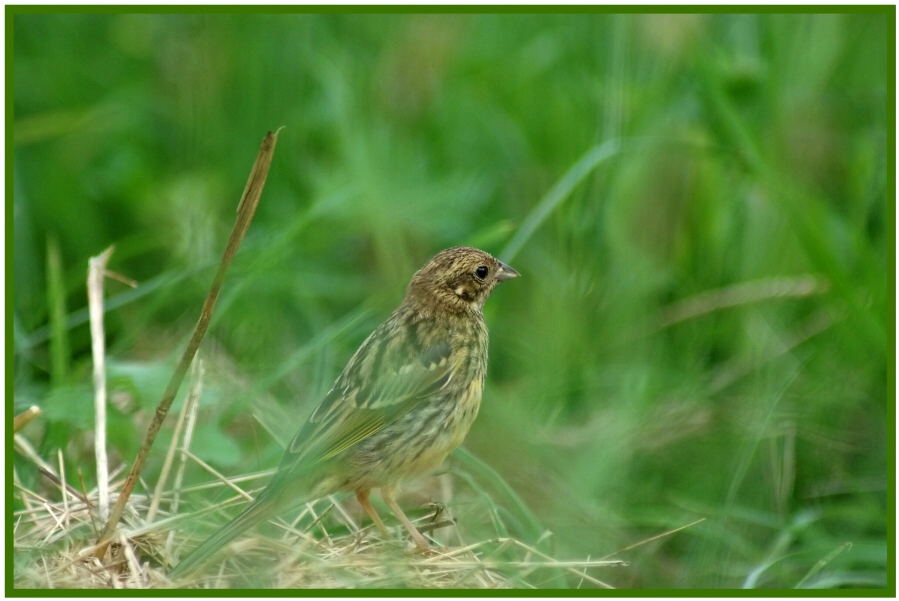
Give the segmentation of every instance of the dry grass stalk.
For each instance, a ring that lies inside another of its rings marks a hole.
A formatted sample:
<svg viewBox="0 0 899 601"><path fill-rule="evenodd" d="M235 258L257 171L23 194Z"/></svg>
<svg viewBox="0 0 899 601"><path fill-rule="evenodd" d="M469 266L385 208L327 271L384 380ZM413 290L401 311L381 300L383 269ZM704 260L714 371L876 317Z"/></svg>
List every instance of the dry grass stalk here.
<svg viewBox="0 0 899 601"><path fill-rule="evenodd" d="M40 408L36 406L31 406L30 408L22 412L14 417L13 428L13 432L17 433L21 430L36 417L41 414Z"/></svg>
<svg viewBox="0 0 899 601"><path fill-rule="evenodd" d="M98 509L101 519L106 519L109 512L109 503L108 458L106 450L106 403L105 340L103 318L103 282L107 263L114 249L111 245L99 255L89 259L87 285L93 367L95 411L94 442L97 463Z"/></svg>
<svg viewBox="0 0 899 601"><path fill-rule="evenodd" d="M204 302L197 325L157 407L156 411L120 494L113 508L96 548L97 557L102 557L111 541L129 498L138 480L145 461L190 365L209 324L227 271L256 211L271 162L277 138L277 132L269 132L264 138L238 207L236 220L209 292Z"/></svg>
<svg viewBox="0 0 899 601"><path fill-rule="evenodd" d="M202 388L205 369L202 361L198 360L194 365L190 390L185 403L185 407L187 415L187 424L185 429L182 447L184 450L189 449L194 431ZM177 516L179 507L180 498L187 457L183 451L180 456L180 460L175 478L171 506L171 513ZM172 531L167 538L165 551L167 556L171 555L172 547L174 543L174 531ZM148 517L148 523L153 521ZM173 446L176 439L173 437Z"/></svg>
<svg viewBox="0 0 899 601"><path fill-rule="evenodd" d="M178 442L180 440L183 427L188 420L189 409L194 406L194 398L197 404L202 386L202 375L197 371L202 369L202 361L198 360L194 365L192 376L191 390L183 405L176 422L171 442L168 449L159 478L157 482L154 496L147 514L147 521L152 522L155 518L158 511L160 501L173 463ZM183 446L189 449L189 441ZM180 466L184 465L184 455ZM192 424L187 429L192 431ZM191 414L195 419L195 411Z"/></svg>

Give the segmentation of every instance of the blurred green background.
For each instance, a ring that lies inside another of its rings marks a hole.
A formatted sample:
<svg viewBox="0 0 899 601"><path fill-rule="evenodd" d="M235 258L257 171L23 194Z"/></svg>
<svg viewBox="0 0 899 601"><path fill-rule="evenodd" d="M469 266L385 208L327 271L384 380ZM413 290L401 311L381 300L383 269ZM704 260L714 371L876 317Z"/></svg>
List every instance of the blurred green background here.
<svg viewBox="0 0 899 601"><path fill-rule="evenodd" d="M464 445L474 458L452 457L453 508L468 541L498 535L483 496L510 533L532 543L546 529L558 559L605 557L664 531L706 518L705 522L616 555L631 566L589 573L618 587L891 587L893 419L887 364L892 344L891 156L893 6L878 14L710 15L348 15L56 15L16 14L13 18L12 165L14 411L38 404L46 415L23 433L54 466L57 448L64 449L70 482L78 489L77 468L93 487L91 362L85 288L87 259L115 243L110 269L140 281L136 291L108 279L106 324L111 401L109 434L113 463L131 462L155 405L196 321L263 134L284 125L258 213L227 278L212 326L200 350L208 369L192 451L229 476L275 467L281 450L275 438L290 435L328 388L359 343L399 303L409 276L437 250L459 244L477 245L512 264L524 277L499 287L485 309L491 332L490 374L480 417ZM175 422L172 416L147 464L144 481L154 484ZM17 473L27 487L47 487L32 467L16 458ZM535 575L529 585L576 586L578 579L543 581ZM415 507L431 495L425 485L403 503ZM191 464L189 483L212 478Z"/></svg>

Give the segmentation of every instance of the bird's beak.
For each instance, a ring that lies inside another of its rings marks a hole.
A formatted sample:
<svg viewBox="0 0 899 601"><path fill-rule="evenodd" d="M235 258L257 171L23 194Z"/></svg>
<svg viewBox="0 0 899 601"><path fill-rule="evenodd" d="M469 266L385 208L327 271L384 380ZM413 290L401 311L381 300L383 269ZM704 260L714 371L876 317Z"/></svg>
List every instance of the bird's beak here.
<svg viewBox="0 0 899 601"><path fill-rule="evenodd" d="M507 280L515 278L521 276L518 272L509 266L499 261L500 266L496 276L496 280L501 282Z"/></svg>

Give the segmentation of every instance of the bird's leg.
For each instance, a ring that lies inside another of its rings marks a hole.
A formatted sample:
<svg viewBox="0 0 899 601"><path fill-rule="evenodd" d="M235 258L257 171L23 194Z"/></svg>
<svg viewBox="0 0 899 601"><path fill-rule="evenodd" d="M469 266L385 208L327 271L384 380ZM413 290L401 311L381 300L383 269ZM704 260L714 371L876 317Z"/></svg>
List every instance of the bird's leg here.
<svg viewBox="0 0 899 601"><path fill-rule="evenodd" d="M430 551L430 546L424 537L407 518L395 500L396 490L391 487L381 487L381 491L382 497L394 514L406 528L412 537L420 551Z"/></svg>
<svg viewBox="0 0 899 601"><path fill-rule="evenodd" d="M369 501L370 489L360 489L356 491L356 497L359 503L372 519L376 526L385 538L390 538L389 532L373 507Z"/></svg>

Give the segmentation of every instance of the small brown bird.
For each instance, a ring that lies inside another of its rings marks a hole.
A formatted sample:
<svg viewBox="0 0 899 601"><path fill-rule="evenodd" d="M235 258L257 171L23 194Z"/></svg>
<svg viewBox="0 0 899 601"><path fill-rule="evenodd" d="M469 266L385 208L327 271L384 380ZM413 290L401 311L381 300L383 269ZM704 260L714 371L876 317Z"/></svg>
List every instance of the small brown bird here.
<svg viewBox="0 0 899 601"><path fill-rule="evenodd" d="M489 336L481 308L498 282L518 277L518 272L483 251L468 247L455 247L439 252L413 276L401 305L361 345L325 397L289 445L271 482L242 513L202 544L170 573L171 578L182 576L212 557L219 549L249 527L299 505L336 492L352 492L384 536L388 531L368 499L372 488L380 488L383 499L422 551L430 548L426 539L411 523L395 501L398 484L433 470L463 441L478 412L486 374Z"/></svg>

